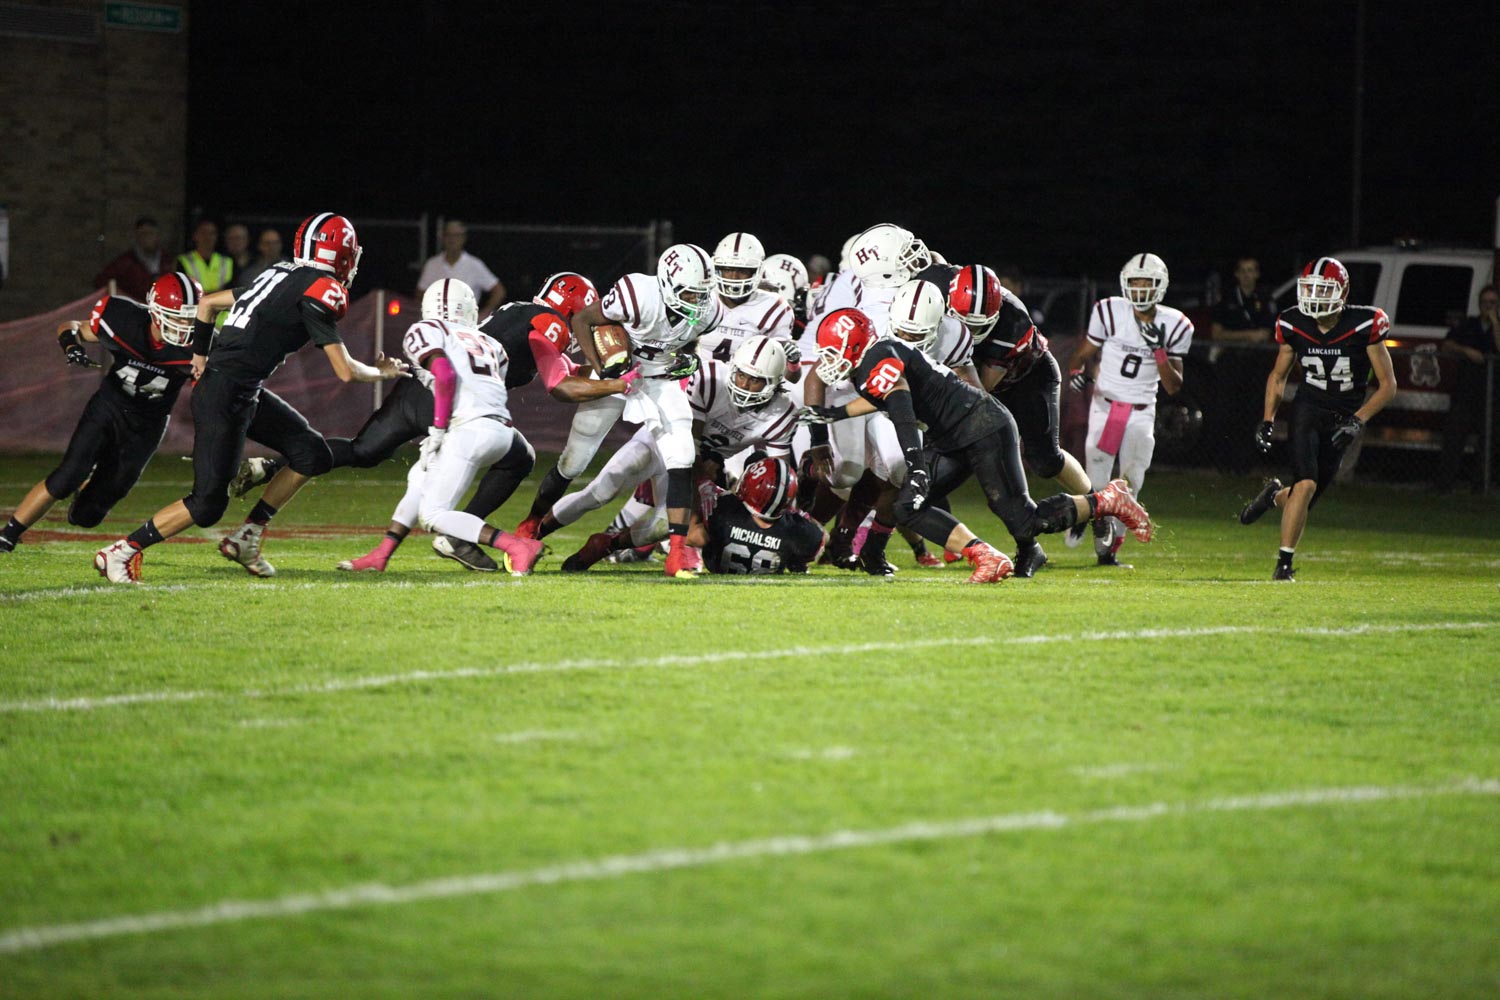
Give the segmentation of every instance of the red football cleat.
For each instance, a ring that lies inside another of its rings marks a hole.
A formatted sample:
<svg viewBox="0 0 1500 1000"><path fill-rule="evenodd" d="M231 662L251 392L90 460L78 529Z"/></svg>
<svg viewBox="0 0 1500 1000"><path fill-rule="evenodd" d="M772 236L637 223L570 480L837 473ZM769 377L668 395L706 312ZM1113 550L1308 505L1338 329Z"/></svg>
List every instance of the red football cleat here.
<svg viewBox="0 0 1500 1000"><path fill-rule="evenodd" d="M367 571L384 572L389 558L377 548L365 555L352 560L345 560L338 563L336 568L341 571L360 572Z"/></svg>
<svg viewBox="0 0 1500 1000"><path fill-rule="evenodd" d="M1154 527L1147 512L1133 496L1125 479L1115 479L1104 488L1096 493L1097 500L1095 518L1110 516L1118 518L1134 535L1142 543L1151 542L1154 532Z"/></svg>
<svg viewBox="0 0 1500 1000"><path fill-rule="evenodd" d="M689 547L685 543L684 537L680 535L671 535L670 540L670 549L665 562L664 573L668 578L691 579L698 577L698 571L692 568ZM696 564L701 567L701 557Z"/></svg>
<svg viewBox="0 0 1500 1000"><path fill-rule="evenodd" d="M972 583L997 583L1012 575L1014 569L1012 561L1009 557L985 543L979 542L969 547L966 551L967 558L974 570L967 582Z"/></svg>
<svg viewBox="0 0 1500 1000"><path fill-rule="evenodd" d="M568 557L561 565L561 571L565 573L583 572L606 557L614 548L617 536L606 532L591 534L580 549Z"/></svg>
<svg viewBox="0 0 1500 1000"><path fill-rule="evenodd" d="M915 560L918 565L925 568L943 568L946 564L945 560L931 554L930 552L925 551L915 556Z"/></svg>
<svg viewBox="0 0 1500 1000"><path fill-rule="evenodd" d="M514 533L516 537L523 539L532 540L536 539L540 524L540 518L530 516L519 523Z"/></svg>

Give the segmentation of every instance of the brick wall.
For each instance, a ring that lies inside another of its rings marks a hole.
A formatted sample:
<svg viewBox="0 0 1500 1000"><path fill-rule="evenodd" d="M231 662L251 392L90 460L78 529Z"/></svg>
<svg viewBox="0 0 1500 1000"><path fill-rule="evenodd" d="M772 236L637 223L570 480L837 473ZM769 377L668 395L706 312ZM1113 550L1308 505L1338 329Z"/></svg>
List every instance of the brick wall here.
<svg viewBox="0 0 1500 1000"><path fill-rule="evenodd" d="M180 0L182 28L175 34L106 27L102 0L51 0L44 4L0 3L0 197L10 216L10 260L4 288L0 290L0 321L45 311L85 293L98 269L129 246L134 219L143 213L159 219L167 251L180 251L185 195L188 3ZM43 5L47 11L93 14L92 32L86 18L65 25L68 32L84 26L80 40L30 37L7 33L47 23L27 18Z"/></svg>

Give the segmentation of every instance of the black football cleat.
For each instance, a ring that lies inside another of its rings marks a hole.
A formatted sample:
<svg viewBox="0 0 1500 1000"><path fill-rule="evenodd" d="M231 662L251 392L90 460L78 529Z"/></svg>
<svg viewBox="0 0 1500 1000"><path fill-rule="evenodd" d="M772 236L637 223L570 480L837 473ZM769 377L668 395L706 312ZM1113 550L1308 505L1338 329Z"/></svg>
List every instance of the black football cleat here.
<svg viewBox="0 0 1500 1000"><path fill-rule="evenodd" d="M1295 568L1278 564L1273 573L1272 580L1277 581L1295 582L1296 574Z"/></svg>
<svg viewBox="0 0 1500 1000"><path fill-rule="evenodd" d="M1097 565L1100 567L1106 567L1129 570L1134 568L1132 564L1121 563L1113 551L1108 553L1099 554L1097 558Z"/></svg>
<svg viewBox="0 0 1500 1000"><path fill-rule="evenodd" d="M498 564L478 546L470 542L444 535L437 535L433 541L433 549L438 555L457 562L473 572L497 572Z"/></svg>
<svg viewBox="0 0 1500 1000"><path fill-rule="evenodd" d="M897 571L895 567L887 561L883 553L869 553L862 551L858 556L854 557L856 566L850 568L857 568L872 576L885 577L893 577Z"/></svg>
<svg viewBox="0 0 1500 1000"><path fill-rule="evenodd" d="M1020 578L1032 578L1038 570L1047 564L1048 558L1041 546L1033 540L1028 546L1019 548L1013 561L1014 567L1013 576Z"/></svg>
<svg viewBox="0 0 1500 1000"><path fill-rule="evenodd" d="M1250 525L1257 521L1275 506L1275 497L1283 487L1282 482L1277 478L1272 477L1265 480L1261 490L1242 510L1239 515L1239 520L1242 525Z"/></svg>
<svg viewBox="0 0 1500 1000"><path fill-rule="evenodd" d="M234 477L230 483L230 492L233 497L241 497L250 490L269 481L285 463L275 458L254 457L242 460Z"/></svg>
<svg viewBox="0 0 1500 1000"><path fill-rule="evenodd" d="M0 534L0 553L8 553L13 551L15 547L15 543L8 538Z"/></svg>

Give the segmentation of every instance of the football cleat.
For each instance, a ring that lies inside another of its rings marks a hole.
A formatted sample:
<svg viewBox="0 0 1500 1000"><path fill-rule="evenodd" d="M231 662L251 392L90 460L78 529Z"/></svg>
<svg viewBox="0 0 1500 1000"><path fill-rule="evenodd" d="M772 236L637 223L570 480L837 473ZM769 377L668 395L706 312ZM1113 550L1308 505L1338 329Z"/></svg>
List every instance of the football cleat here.
<svg viewBox="0 0 1500 1000"><path fill-rule="evenodd" d="M872 553L866 553L863 546L859 555L855 557L857 568L872 576L891 578L896 574L897 570L885 557L884 552Z"/></svg>
<svg viewBox="0 0 1500 1000"><path fill-rule="evenodd" d="M1014 575L1019 578L1031 578L1048 562L1048 557L1040 545L1033 540L1029 545L1020 547L1013 560L1014 566Z"/></svg>
<svg viewBox="0 0 1500 1000"><path fill-rule="evenodd" d="M1080 521L1066 531L1064 542L1068 548L1075 548L1079 546L1083 539L1088 529L1088 522L1084 521Z"/></svg>
<svg viewBox="0 0 1500 1000"><path fill-rule="evenodd" d="M1254 523L1275 506L1275 497L1283 487L1282 482L1276 477L1265 479L1262 490L1242 509L1239 515L1239 520L1242 525L1248 525Z"/></svg>
<svg viewBox="0 0 1500 1000"><path fill-rule="evenodd" d="M434 552L440 556L457 562L469 570L479 572L494 572L498 570L498 564L479 546L473 543L443 535L436 535L432 544Z"/></svg>
<svg viewBox="0 0 1500 1000"><path fill-rule="evenodd" d="M15 543L8 538L0 534L0 553L8 553L13 551L15 547Z"/></svg>
<svg viewBox="0 0 1500 1000"><path fill-rule="evenodd" d="M1273 573L1272 581L1280 581L1295 582L1295 578L1296 570L1291 566L1285 566L1278 564Z"/></svg>
<svg viewBox="0 0 1500 1000"><path fill-rule="evenodd" d="M1111 481L1105 488L1097 492L1096 517L1111 516L1118 518L1135 536L1142 543L1150 543L1154 534L1154 527L1146 511L1133 496L1125 480L1117 479Z"/></svg>
<svg viewBox="0 0 1500 1000"><path fill-rule="evenodd" d="M688 551L689 547L681 540L682 536L673 535L671 539L670 551L667 556L664 567L664 575L670 578L683 579L695 579L700 573L692 567ZM701 567L701 557L699 557L697 566Z"/></svg>
<svg viewBox="0 0 1500 1000"><path fill-rule="evenodd" d="M652 544L619 550L611 553L607 558L611 563L620 564L625 564L651 561L654 556L656 545Z"/></svg>
<svg viewBox="0 0 1500 1000"><path fill-rule="evenodd" d="M529 540L533 540L537 538L537 533L540 526L540 517L529 516L519 523L514 533L519 538Z"/></svg>
<svg viewBox="0 0 1500 1000"><path fill-rule="evenodd" d="M219 550L222 556L243 566L253 577L268 578L274 576L276 572L273 566L263 558L260 551L265 529L263 525L246 523L222 539L219 544Z"/></svg>
<svg viewBox="0 0 1500 1000"><path fill-rule="evenodd" d="M599 532L591 535L580 549L565 559L560 568L563 573L574 573L583 572L609 555L613 548L617 536L607 532Z"/></svg>
<svg viewBox="0 0 1500 1000"><path fill-rule="evenodd" d="M285 464L277 459L261 457L252 457L242 461L235 476L230 483L230 492L233 497L241 497L250 490L269 481Z"/></svg>
<svg viewBox="0 0 1500 1000"><path fill-rule="evenodd" d="M519 555L508 552L502 553L502 560L507 571L514 576L529 575L546 548L542 541L535 539L525 539L516 537L513 541L521 551Z"/></svg>
<svg viewBox="0 0 1500 1000"><path fill-rule="evenodd" d="M365 555L352 560L342 560L335 566L339 571L358 572L369 571L384 572L386 568L388 559L377 551L372 551Z"/></svg>
<svg viewBox="0 0 1500 1000"><path fill-rule="evenodd" d="M124 538L96 552L94 564L97 571L111 583L139 584L141 579L142 552Z"/></svg>
<svg viewBox="0 0 1500 1000"><path fill-rule="evenodd" d="M965 550L967 558L974 570L967 583L997 583L1012 575L1014 568L1012 561L1005 555L982 541L971 545Z"/></svg>
<svg viewBox="0 0 1500 1000"><path fill-rule="evenodd" d="M915 560L917 565L924 568L936 568L940 569L945 567L946 563L942 557L932 555L931 552L924 549L921 553L915 554ZM944 555L948 555L945 551Z"/></svg>
<svg viewBox="0 0 1500 1000"><path fill-rule="evenodd" d="M1100 567L1105 567L1130 570L1134 569L1133 565L1120 562L1116 554L1116 550L1113 546L1110 551L1097 555L1097 565Z"/></svg>

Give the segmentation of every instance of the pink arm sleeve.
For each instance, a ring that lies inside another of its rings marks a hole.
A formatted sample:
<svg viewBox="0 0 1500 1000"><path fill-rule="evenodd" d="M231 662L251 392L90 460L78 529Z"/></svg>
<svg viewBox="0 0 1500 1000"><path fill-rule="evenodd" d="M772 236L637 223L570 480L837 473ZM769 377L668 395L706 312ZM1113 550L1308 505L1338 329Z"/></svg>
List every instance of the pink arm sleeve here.
<svg viewBox="0 0 1500 1000"><path fill-rule="evenodd" d="M455 370L447 357L439 352L433 359L429 369L434 377L433 390L435 399L434 426L438 428L447 428L452 413L457 379Z"/></svg>
<svg viewBox="0 0 1500 1000"><path fill-rule="evenodd" d="M567 358L557 351L556 347L541 333L533 331L527 336L538 372L547 391L551 391L565 378L573 374L577 367Z"/></svg>

